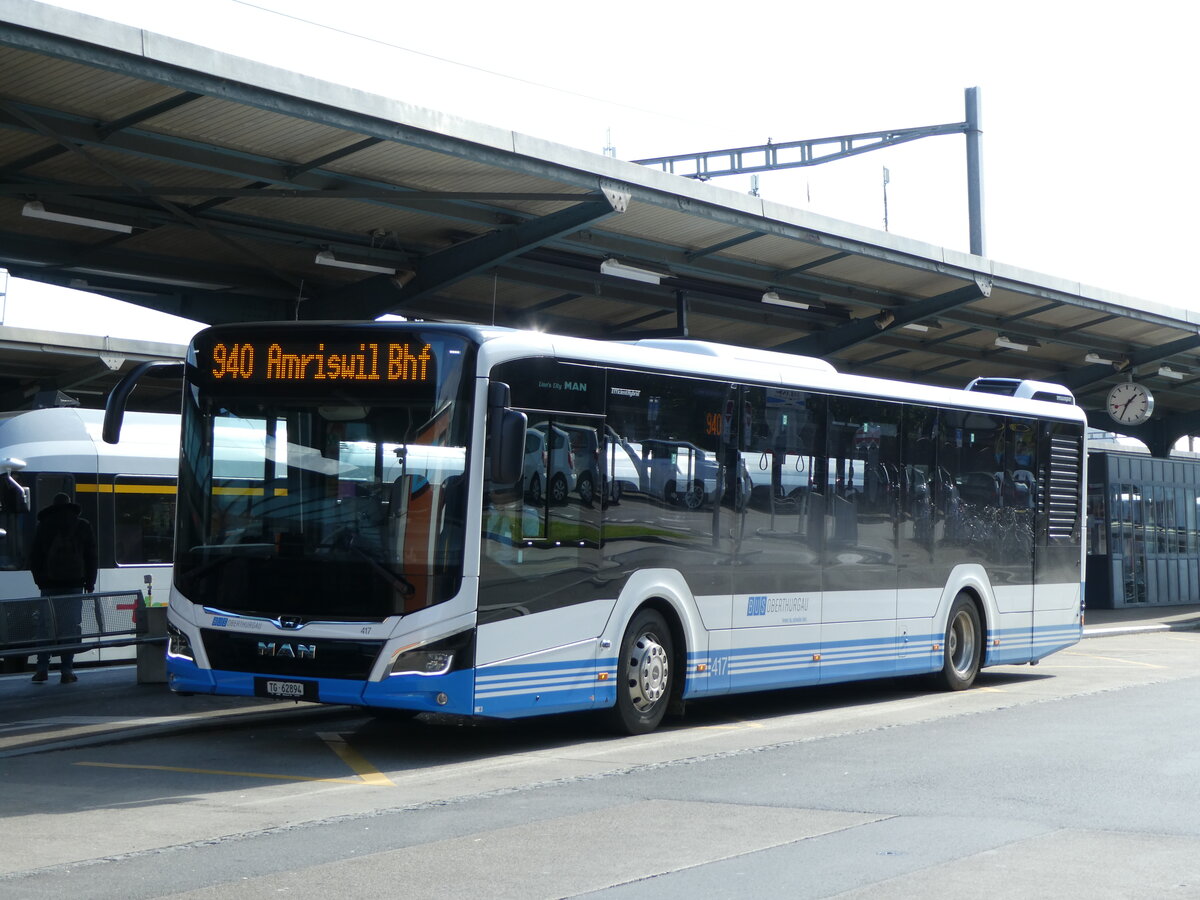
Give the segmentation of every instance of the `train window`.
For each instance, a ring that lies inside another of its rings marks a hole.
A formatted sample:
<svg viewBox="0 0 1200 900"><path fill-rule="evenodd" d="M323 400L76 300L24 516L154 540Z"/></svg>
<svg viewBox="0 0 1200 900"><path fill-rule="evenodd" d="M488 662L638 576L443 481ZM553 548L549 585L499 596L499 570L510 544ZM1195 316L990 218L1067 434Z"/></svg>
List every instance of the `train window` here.
<svg viewBox="0 0 1200 900"><path fill-rule="evenodd" d="M164 477L158 478L143 476L115 476L114 481L115 541L115 559L118 565L171 564L172 559L173 532L176 494L176 479Z"/></svg>

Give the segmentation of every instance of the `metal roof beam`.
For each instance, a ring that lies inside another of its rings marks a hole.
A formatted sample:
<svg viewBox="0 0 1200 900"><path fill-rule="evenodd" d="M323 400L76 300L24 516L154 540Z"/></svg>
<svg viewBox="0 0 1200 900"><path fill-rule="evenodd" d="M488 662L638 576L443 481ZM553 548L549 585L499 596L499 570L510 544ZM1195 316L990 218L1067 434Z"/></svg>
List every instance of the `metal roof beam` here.
<svg viewBox="0 0 1200 900"><path fill-rule="evenodd" d="M124 186L51 183L16 182L0 184L0 195L27 195L33 193L48 197L64 196L132 198L159 197L192 197L229 199L252 198L279 199L365 199L391 202L398 196L395 188L329 186L309 188L269 187L217 187L164 185ZM460 201L551 202L572 203L596 198L594 193L514 192L471 192L405 191L401 196L404 202L398 205L415 205L421 201Z"/></svg>
<svg viewBox="0 0 1200 900"><path fill-rule="evenodd" d="M109 136L137 123L175 109L200 98L202 95L191 92L183 92L168 99L144 108L120 118L93 126L97 139L102 142ZM18 172L57 157L68 152L67 148L59 145L44 148L19 159L0 170L0 176Z"/></svg>
<svg viewBox="0 0 1200 900"><path fill-rule="evenodd" d="M991 283L980 276L975 283L931 298L881 310L879 316L854 319L846 324L815 333L775 348L799 354L824 358L837 352L873 339L882 331L934 316L989 295L991 290Z"/></svg>
<svg viewBox="0 0 1200 900"><path fill-rule="evenodd" d="M307 319L334 318L373 319L386 313L394 312L456 282L496 266L533 248L624 210L628 202L628 195L615 191L605 191L593 199L543 217L528 220L511 228L497 230L427 256L415 264L416 276L398 291L392 276L377 276L358 282L319 300L306 302L301 307L301 317Z"/></svg>
<svg viewBox="0 0 1200 900"><path fill-rule="evenodd" d="M769 141L765 144L720 150L635 160L636 163L674 174L703 180L714 176L753 173L790 168L814 166L927 137L968 132L968 122L945 124L777 143ZM692 171L677 171L676 164L690 163ZM836 149L822 150L824 145L830 145Z"/></svg>
<svg viewBox="0 0 1200 900"><path fill-rule="evenodd" d="M1162 360L1174 355L1200 347L1200 334L1195 334L1172 342L1154 347L1149 347L1127 354L1128 366L1124 366L1119 370L1109 363L1101 363L1084 366L1059 378L1060 383L1074 390L1083 388L1108 378L1120 371L1131 370L1141 365Z"/></svg>
<svg viewBox="0 0 1200 900"><path fill-rule="evenodd" d="M689 251L685 254L687 258L693 259L719 252L726 249L751 241L763 236L764 233L756 231L733 238L693 251Z"/></svg>
<svg viewBox="0 0 1200 900"><path fill-rule="evenodd" d="M405 207L409 192L405 187L324 170L312 170L305 164L298 165L247 153L132 129L114 133L102 141L96 133L94 123L53 110L6 102L0 109L0 127L36 134L59 142L104 149L156 160L189 169L197 169L244 179L250 182L314 189L328 188L340 184L380 190L383 194L378 201ZM444 196L424 196L411 200L412 207L451 219L495 226L511 215L511 211L476 207L461 202L447 203ZM26 185L25 192L36 193L36 187ZM475 199L475 194L467 194L457 199Z"/></svg>

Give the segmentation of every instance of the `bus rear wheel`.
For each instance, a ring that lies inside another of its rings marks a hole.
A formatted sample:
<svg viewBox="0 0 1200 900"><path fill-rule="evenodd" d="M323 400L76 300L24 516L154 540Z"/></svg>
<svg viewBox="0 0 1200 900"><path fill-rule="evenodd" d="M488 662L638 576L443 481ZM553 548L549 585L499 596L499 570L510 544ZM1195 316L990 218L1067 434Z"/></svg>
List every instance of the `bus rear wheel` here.
<svg viewBox="0 0 1200 900"><path fill-rule="evenodd" d="M653 731L660 723L669 705L674 684L673 643L670 630L662 615L651 609L644 609L634 616L625 632L617 661L617 696L615 706L609 711L611 724L619 731L630 734L644 734Z"/></svg>
<svg viewBox="0 0 1200 900"><path fill-rule="evenodd" d="M963 690L972 686L980 669L983 646L982 630L978 610L975 604L967 594L961 592L953 602L947 624L943 649L943 666L937 677L940 686L951 691Z"/></svg>

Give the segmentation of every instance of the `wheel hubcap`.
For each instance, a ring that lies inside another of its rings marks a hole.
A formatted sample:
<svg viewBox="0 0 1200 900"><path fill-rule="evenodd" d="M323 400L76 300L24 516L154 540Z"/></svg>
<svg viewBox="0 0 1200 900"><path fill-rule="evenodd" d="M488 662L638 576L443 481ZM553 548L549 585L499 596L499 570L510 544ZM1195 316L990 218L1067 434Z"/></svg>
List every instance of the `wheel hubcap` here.
<svg viewBox="0 0 1200 900"><path fill-rule="evenodd" d="M634 644L628 662L628 669L630 696L634 706L640 712L645 712L663 697L668 685L669 665L665 650L653 634L642 634Z"/></svg>
<svg viewBox="0 0 1200 900"><path fill-rule="evenodd" d="M973 662L975 651L975 636L969 615L964 611L958 613L953 622L948 635L947 650L952 667L958 675L963 676L968 675Z"/></svg>

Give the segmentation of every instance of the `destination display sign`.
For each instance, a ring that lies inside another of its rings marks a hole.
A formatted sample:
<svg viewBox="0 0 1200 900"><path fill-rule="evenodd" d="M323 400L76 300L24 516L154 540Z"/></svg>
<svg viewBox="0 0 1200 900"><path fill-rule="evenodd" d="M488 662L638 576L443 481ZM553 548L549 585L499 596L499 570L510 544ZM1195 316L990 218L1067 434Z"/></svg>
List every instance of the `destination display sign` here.
<svg viewBox="0 0 1200 900"><path fill-rule="evenodd" d="M294 385L304 384L332 386L338 383L379 384L424 384L436 381L436 358L432 345L410 336L389 340L368 341L322 340L305 337L287 340L222 340L198 348L196 365L202 378L232 385L239 383Z"/></svg>

